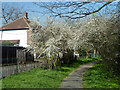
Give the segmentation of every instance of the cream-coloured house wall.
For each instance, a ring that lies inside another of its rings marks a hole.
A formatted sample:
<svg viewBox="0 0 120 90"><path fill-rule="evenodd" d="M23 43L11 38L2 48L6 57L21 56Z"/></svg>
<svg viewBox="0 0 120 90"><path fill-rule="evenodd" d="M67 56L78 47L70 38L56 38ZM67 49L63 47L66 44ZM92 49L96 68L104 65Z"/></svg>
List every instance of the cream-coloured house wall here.
<svg viewBox="0 0 120 90"><path fill-rule="evenodd" d="M20 42L19 46L27 47L27 30L11 30L7 31L2 31L2 34L1 34L0 34L1 39L4 40L20 40ZM2 37L1 36L2 35Z"/></svg>

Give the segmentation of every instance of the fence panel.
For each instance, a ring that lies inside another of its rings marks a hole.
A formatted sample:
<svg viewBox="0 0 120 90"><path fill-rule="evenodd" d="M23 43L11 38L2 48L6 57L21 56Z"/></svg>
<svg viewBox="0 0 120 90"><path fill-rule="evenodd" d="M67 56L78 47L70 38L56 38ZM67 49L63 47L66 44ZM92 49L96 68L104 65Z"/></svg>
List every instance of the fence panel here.
<svg viewBox="0 0 120 90"><path fill-rule="evenodd" d="M17 73L18 72L22 72L28 70L29 70L35 67L34 59L33 55L32 55L24 50L26 50L26 49L22 47L14 46L0 46L0 47L2 51L0 57L0 63L1 61L0 66L1 64L0 69L0 78L13 74Z"/></svg>
<svg viewBox="0 0 120 90"><path fill-rule="evenodd" d="M22 47L11 46L0 46L1 47L2 47L2 54L0 58L2 62L2 65L6 66L7 65L11 65L15 64L13 65L17 64L18 61L17 61L19 57L19 60L21 60L25 62L27 61L28 62L33 62L34 60L33 55L32 55L24 50L26 49Z"/></svg>

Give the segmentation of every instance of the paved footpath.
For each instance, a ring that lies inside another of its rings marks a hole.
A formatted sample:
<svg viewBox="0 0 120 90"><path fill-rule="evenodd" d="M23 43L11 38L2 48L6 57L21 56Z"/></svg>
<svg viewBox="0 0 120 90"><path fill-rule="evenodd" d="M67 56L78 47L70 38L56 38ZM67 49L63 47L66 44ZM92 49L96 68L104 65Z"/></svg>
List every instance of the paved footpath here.
<svg viewBox="0 0 120 90"><path fill-rule="evenodd" d="M88 69L94 65L94 62L91 62L93 63L89 63L81 66L79 68L72 72L63 80L61 85L60 88L83 88L82 85L82 78L84 73L85 75L85 73Z"/></svg>

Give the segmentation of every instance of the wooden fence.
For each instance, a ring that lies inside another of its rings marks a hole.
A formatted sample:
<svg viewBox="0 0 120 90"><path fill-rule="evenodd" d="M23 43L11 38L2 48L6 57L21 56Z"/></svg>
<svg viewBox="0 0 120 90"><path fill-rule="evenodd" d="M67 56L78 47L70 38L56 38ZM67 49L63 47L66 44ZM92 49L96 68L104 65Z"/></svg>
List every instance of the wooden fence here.
<svg viewBox="0 0 120 90"><path fill-rule="evenodd" d="M1 62L2 60L2 65L15 64L17 64L19 62L25 62L23 63L28 62L33 62L34 60L33 54L32 56L30 53L26 52L26 49L22 47L16 46L0 46L0 47L2 50L2 55L0 57Z"/></svg>

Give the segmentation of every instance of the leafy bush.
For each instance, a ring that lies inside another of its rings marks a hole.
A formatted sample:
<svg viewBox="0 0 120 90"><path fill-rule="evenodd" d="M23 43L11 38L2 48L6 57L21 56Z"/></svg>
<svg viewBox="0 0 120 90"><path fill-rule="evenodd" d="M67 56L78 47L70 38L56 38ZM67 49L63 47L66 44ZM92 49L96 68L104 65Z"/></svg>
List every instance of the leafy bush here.
<svg viewBox="0 0 120 90"><path fill-rule="evenodd" d="M2 41L2 45L13 45L15 44L8 41Z"/></svg>

